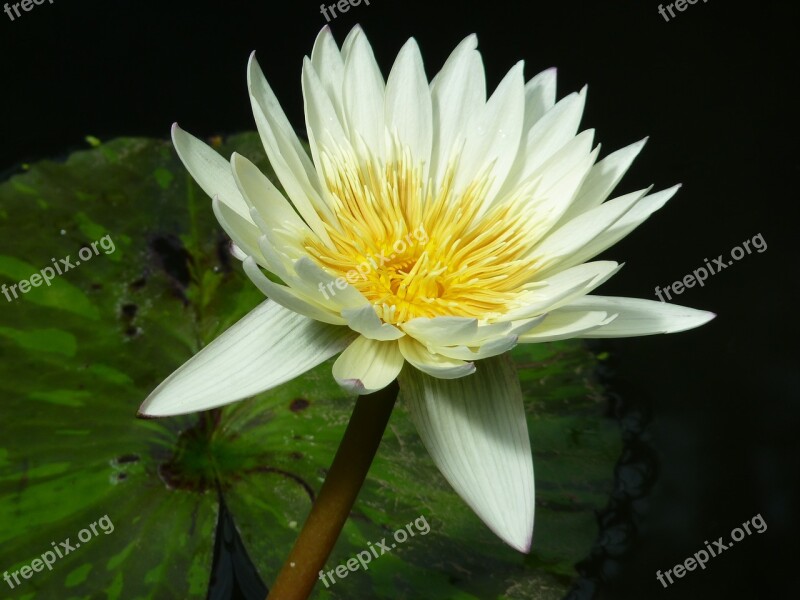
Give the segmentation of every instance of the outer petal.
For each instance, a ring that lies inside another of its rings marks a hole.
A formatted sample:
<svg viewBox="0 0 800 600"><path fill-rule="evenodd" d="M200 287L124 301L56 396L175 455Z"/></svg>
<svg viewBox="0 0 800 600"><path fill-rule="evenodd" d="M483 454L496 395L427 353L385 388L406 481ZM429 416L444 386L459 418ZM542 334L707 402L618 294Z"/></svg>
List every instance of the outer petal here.
<svg viewBox="0 0 800 600"><path fill-rule="evenodd" d="M234 212L252 225L249 208L239 192L235 182L228 162L213 149L195 137L183 130L175 123L172 127L172 135L173 143L181 160L189 172L201 188L212 198L219 196L220 200Z"/></svg>
<svg viewBox="0 0 800 600"><path fill-rule="evenodd" d="M405 336L398 341L400 351L406 360L417 369L436 378L447 379L461 378L474 373L475 369L474 363L447 357L432 352L420 343L412 338Z"/></svg>
<svg viewBox="0 0 800 600"><path fill-rule="evenodd" d="M402 368L404 360L395 341L376 341L360 336L341 354L334 364L332 372L334 377L339 384L349 391L360 395L369 394L382 389L396 379Z"/></svg>
<svg viewBox="0 0 800 600"><path fill-rule="evenodd" d="M151 393L139 409L141 414L153 416L169 416L205 410L243 399L279 385L300 375L344 349L354 336L347 328L322 324L290 311L271 301L266 300L180 367Z"/></svg>
<svg viewBox="0 0 800 600"><path fill-rule="evenodd" d="M608 198L647 142L647 138L614 152L596 164L587 177L579 193L565 215L566 219L572 218L599 205Z"/></svg>
<svg viewBox="0 0 800 600"><path fill-rule="evenodd" d="M243 262L244 271L258 289L268 297L287 309L318 321L335 325L345 325L347 321L323 304L312 299L293 288L277 284L268 279L261 271L251 257L247 257Z"/></svg>
<svg viewBox="0 0 800 600"><path fill-rule="evenodd" d="M654 212L664 206L665 203L676 194L681 185L677 185L666 190L646 196L634 205L630 210L611 226L587 244L576 251L561 264L559 268L567 268L591 259L606 249L612 246L631 232L643 222Z"/></svg>
<svg viewBox="0 0 800 600"><path fill-rule="evenodd" d="M434 462L455 490L494 533L518 551L530 551L534 513L534 486L532 456L521 392L517 375L505 356L482 361L477 373L466 379L444 380L428 376L413 369L405 369L400 378L401 393L420 435Z"/></svg>
<svg viewBox="0 0 800 600"><path fill-rule="evenodd" d="M519 343L539 343L574 338L608 324L615 319L616 315L609 315L603 311L557 311L547 314L542 324L533 328L519 338Z"/></svg>
<svg viewBox="0 0 800 600"><path fill-rule="evenodd" d="M547 284L530 291L525 298L525 305L510 311L497 319L498 323L531 318L570 303L573 299L586 294L597 288L621 268L618 263L611 261L596 261L576 266L553 275L541 283Z"/></svg>
<svg viewBox="0 0 800 600"><path fill-rule="evenodd" d="M605 311L618 316L611 322L599 328L582 334L576 337L593 338L634 337L662 333L672 333L684 331L698 327L712 320L716 315L710 312L657 301L636 298L593 296L585 296L558 310L560 311Z"/></svg>

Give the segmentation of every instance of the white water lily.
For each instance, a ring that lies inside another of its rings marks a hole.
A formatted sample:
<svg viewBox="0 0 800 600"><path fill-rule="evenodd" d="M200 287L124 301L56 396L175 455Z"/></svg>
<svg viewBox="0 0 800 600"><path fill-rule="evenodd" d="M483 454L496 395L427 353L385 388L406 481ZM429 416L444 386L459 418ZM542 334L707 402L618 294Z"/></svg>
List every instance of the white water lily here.
<svg viewBox="0 0 800 600"><path fill-rule="evenodd" d="M650 300L587 295L620 269L618 262L590 260L625 236L674 195L678 186L651 195L648 188L607 200L645 143L640 141L599 160L591 129L578 133L586 88L555 103L556 70L546 70L525 83L522 61L513 67L488 99L476 36L469 36L456 47L437 76L428 83L418 45L412 38L403 47L385 81L362 29L354 27L339 50L328 28L323 29L303 66L302 79L309 157L253 57L248 66L248 83L256 124L284 194L247 159L235 153L229 163L202 142L175 126L173 142L188 171L213 200L213 209L252 281L269 298L172 374L143 402L143 415L166 416L208 409L245 398L291 380L340 352L332 374L349 392L367 395L399 378L401 395L432 458L452 486L494 533L516 549L529 552L533 530L534 486L531 450L519 382L505 354L517 344L573 338L623 337L683 331L707 323L714 314Z"/></svg>

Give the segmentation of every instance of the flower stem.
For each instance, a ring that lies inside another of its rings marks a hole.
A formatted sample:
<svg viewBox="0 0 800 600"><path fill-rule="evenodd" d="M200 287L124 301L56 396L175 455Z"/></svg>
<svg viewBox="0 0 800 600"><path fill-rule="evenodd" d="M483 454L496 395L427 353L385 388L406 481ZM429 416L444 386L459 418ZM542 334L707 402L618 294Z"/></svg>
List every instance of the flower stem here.
<svg viewBox="0 0 800 600"><path fill-rule="evenodd" d="M340 534L368 472L381 440L397 398L398 386L396 381L383 389L367 396L359 396L343 438L335 456L332 465L295 544L276 579L267 598L269 600L305 600L309 597L322 569Z"/></svg>

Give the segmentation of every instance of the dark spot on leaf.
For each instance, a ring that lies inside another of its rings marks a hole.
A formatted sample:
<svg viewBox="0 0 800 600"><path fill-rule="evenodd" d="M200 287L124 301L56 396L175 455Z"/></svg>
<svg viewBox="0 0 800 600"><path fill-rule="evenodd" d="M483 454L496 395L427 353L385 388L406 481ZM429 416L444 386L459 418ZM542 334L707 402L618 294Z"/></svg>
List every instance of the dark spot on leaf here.
<svg viewBox="0 0 800 600"><path fill-rule="evenodd" d="M303 454L300 452L298 452L294 451L296 452L292 452L288 455L293 459L296 460L300 460L303 458Z"/></svg>
<svg viewBox="0 0 800 600"><path fill-rule="evenodd" d="M103 285L95 282L91 284L90 289L94 291L98 291L103 289Z"/></svg>
<svg viewBox="0 0 800 600"><path fill-rule="evenodd" d="M170 234L157 237L151 242L151 248L155 253L159 260L161 268L172 278L183 287L188 287L190 280L190 273L189 264L191 260L191 256L183 246L180 240L174 235Z"/></svg>
<svg viewBox="0 0 800 600"><path fill-rule="evenodd" d="M127 474L125 473L118 473L117 475L117 479L118 481L122 481L126 479L127 478Z"/></svg>
<svg viewBox="0 0 800 600"><path fill-rule="evenodd" d="M127 454L119 456L115 461L120 464L139 462L140 458L137 454Z"/></svg>
<svg viewBox="0 0 800 600"><path fill-rule="evenodd" d="M306 409L310 406L310 402L303 398L296 398L291 402L290 406L290 410L295 413L300 412Z"/></svg>
<svg viewBox="0 0 800 600"><path fill-rule="evenodd" d="M128 337L132 338L137 336L141 333L141 329L135 326L130 326L125 329L125 335Z"/></svg>
<svg viewBox="0 0 800 600"><path fill-rule="evenodd" d="M136 315L138 311L138 307L136 304L128 303L121 306L121 313L123 317L128 320L132 320Z"/></svg>
<svg viewBox="0 0 800 600"><path fill-rule="evenodd" d="M145 276L134 281L129 284L129 288L133 291L137 291L141 289L146 285L147 281Z"/></svg>

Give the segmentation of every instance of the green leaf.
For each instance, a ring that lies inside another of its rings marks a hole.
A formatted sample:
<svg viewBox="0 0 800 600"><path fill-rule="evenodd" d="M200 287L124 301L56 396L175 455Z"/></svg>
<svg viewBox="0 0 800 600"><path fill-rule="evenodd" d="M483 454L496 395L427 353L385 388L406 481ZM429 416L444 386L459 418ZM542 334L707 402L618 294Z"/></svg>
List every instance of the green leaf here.
<svg viewBox="0 0 800 600"><path fill-rule="evenodd" d="M149 392L182 363L264 299L243 274L213 216L209 200L190 179L167 142L124 137L72 155L63 164L45 160L0 185L0 282L18 293L0 297L0 385L5 415L0 422L0 542L4 571L16 572L69 538L76 549L14 586L12 597L205 599L210 578L219 489L223 494L251 557L267 584L274 578L300 529L344 431L354 402L333 383L329 362L266 394L210 413L153 421L135 419L137 408ZM573 565L587 555L597 533L593 512L606 504L620 441L615 425L602 417L605 400L591 378L596 359L579 341L520 347L514 353L526 397L536 473L537 509L533 552L526 557L501 544L451 490L430 461L403 407L398 405L362 493L325 570L332 570L385 539L397 547L332 585L318 583L315 598L515 599L563 597L575 575ZM242 134L224 142L218 150L226 157L235 149L257 163L274 179L255 134ZM70 256L72 261L89 258L48 282L21 293L18 283ZM404 543L393 542L391 533L404 528L410 534Z"/></svg>

